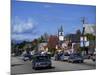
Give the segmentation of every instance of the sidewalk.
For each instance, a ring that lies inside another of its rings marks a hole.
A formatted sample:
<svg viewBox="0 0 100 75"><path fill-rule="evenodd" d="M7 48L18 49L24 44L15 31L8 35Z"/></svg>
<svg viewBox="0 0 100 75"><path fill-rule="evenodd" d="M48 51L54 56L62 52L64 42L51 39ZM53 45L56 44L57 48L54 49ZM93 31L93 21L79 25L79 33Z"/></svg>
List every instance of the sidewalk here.
<svg viewBox="0 0 100 75"><path fill-rule="evenodd" d="M85 59L84 62L85 65L96 66L96 62L95 62L90 59Z"/></svg>
<svg viewBox="0 0 100 75"><path fill-rule="evenodd" d="M25 62L21 60L17 57L11 57L11 65L19 64L23 64Z"/></svg>

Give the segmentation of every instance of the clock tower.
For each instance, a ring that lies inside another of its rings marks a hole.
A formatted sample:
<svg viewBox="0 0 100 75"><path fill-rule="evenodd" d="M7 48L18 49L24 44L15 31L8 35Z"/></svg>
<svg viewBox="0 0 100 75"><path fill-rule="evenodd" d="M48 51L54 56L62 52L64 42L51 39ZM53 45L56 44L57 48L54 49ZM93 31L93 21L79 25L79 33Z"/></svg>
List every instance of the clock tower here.
<svg viewBox="0 0 100 75"><path fill-rule="evenodd" d="M58 28L58 35L59 41L63 42L64 40L64 36L63 27L61 26L59 30Z"/></svg>

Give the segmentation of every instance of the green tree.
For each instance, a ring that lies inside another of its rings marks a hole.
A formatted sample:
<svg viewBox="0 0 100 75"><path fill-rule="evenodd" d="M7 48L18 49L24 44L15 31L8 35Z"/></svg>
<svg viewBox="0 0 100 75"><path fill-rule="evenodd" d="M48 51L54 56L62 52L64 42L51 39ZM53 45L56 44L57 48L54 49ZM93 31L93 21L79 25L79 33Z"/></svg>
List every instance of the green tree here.
<svg viewBox="0 0 100 75"><path fill-rule="evenodd" d="M87 33L87 34L84 35L88 38L86 39L90 41L93 40L95 41L96 40L96 36L95 36L92 34Z"/></svg>
<svg viewBox="0 0 100 75"><path fill-rule="evenodd" d="M76 32L76 40L79 41L80 41L81 31L78 29Z"/></svg>

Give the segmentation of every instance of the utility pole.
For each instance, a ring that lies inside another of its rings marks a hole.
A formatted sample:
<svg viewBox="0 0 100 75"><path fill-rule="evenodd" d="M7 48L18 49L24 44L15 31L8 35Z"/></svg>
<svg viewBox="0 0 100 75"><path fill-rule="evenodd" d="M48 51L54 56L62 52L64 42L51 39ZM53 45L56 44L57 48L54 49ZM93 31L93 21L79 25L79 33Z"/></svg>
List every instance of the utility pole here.
<svg viewBox="0 0 100 75"><path fill-rule="evenodd" d="M85 28L84 23L85 25L85 17L83 17L81 21L82 21L82 25L83 29L82 31L83 43L83 51L85 51L85 35L84 37Z"/></svg>

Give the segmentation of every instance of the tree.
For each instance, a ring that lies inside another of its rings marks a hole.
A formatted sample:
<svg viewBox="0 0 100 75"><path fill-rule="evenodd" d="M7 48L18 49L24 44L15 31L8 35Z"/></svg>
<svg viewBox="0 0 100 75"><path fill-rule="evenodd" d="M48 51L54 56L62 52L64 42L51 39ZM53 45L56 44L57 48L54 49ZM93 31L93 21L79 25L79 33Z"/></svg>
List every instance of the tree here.
<svg viewBox="0 0 100 75"><path fill-rule="evenodd" d="M50 52L55 52L56 48L57 43L58 45L58 41L59 41L57 36L55 36L51 35L49 38L48 43L48 47Z"/></svg>
<svg viewBox="0 0 100 75"><path fill-rule="evenodd" d="M81 32L79 28L77 31L76 29L76 34L79 35L81 35Z"/></svg>
<svg viewBox="0 0 100 75"><path fill-rule="evenodd" d="M92 34L87 33L87 34L84 35L88 38L86 39L90 41L95 41L96 40L96 36L95 36Z"/></svg>
<svg viewBox="0 0 100 75"><path fill-rule="evenodd" d="M78 29L76 32L76 37L77 41L80 41L81 33L82 32Z"/></svg>
<svg viewBox="0 0 100 75"><path fill-rule="evenodd" d="M41 37L37 39L39 43L45 42L45 40L43 36L41 36Z"/></svg>
<svg viewBox="0 0 100 75"><path fill-rule="evenodd" d="M44 35L40 35L42 36L38 38L38 42L40 43L44 42L48 42L48 34L46 33L42 34Z"/></svg>
<svg viewBox="0 0 100 75"><path fill-rule="evenodd" d="M48 33L44 33L44 35L43 36L45 41L47 42L48 40Z"/></svg>
<svg viewBox="0 0 100 75"><path fill-rule="evenodd" d="M38 39L34 39L32 43L32 49L34 49L38 50L38 43L39 43Z"/></svg>

